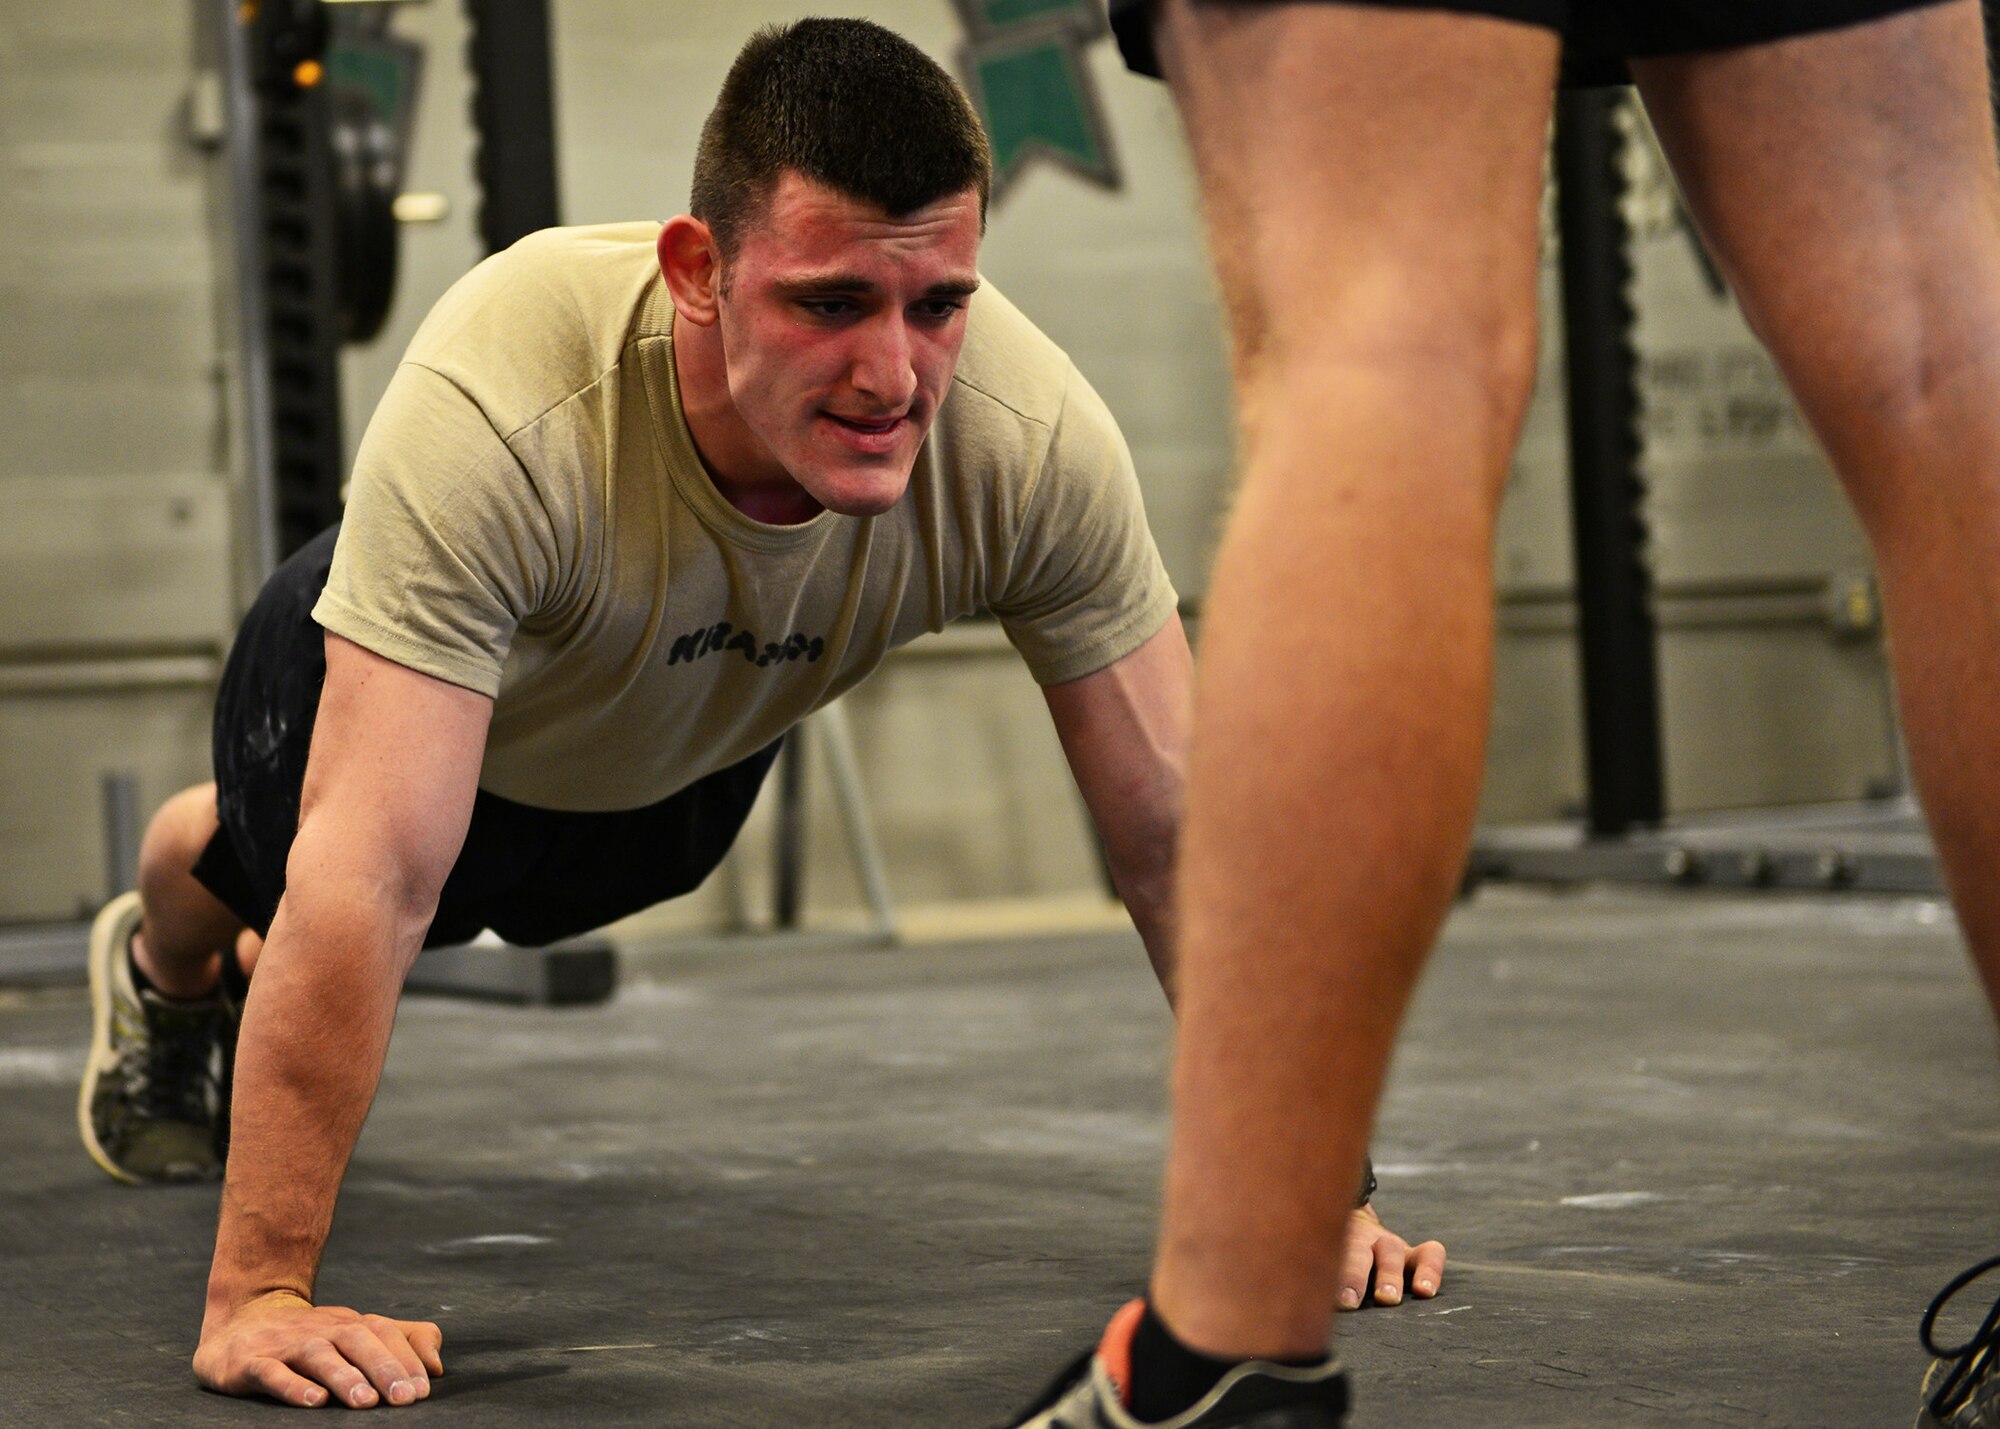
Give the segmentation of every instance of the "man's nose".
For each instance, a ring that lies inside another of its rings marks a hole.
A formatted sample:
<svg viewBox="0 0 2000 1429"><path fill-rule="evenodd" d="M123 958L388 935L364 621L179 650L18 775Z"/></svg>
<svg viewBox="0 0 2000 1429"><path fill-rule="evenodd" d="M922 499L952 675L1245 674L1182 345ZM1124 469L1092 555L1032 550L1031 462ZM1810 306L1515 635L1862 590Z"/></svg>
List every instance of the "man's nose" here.
<svg viewBox="0 0 2000 1429"><path fill-rule="evenodd" d="M853 361L850 381L856 390L872 398L886 408L902 408L914 395L918 384L913 364L913 347L905 324L899 317L868 325Z"/></svg>

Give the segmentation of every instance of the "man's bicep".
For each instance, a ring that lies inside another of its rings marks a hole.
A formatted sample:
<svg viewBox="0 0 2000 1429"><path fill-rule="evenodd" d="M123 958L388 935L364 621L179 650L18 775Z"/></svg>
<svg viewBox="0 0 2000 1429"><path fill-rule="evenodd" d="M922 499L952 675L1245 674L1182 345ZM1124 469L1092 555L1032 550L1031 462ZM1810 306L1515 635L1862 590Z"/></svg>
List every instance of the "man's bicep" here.
<svg viewBox="0 0 2000 1429"><path fill-rule="evenodd" d="M404 900L433 903L463 843L476 790L492 708L491 698L407 668L331 632L325 636L327 670L302 793L300 839L293 856L382 879ZM293 875L311 876L312 869L293 869Z"/></svg>

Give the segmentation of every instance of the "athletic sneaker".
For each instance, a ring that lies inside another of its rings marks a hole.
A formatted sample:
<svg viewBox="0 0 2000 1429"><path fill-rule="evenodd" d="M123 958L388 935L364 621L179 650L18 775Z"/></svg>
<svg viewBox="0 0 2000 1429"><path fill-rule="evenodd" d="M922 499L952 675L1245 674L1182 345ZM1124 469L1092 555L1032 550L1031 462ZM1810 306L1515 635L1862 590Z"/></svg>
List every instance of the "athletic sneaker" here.
<svg viewBox="0 0 2000 1429"><path fill-rule="evenodd" d="M1922 1384L1923 1403L1915 1429L2000 1429L2000 1300L1986 1315L1978 1331L1960 1347L1941 1347L1934 1338L1935 1323L1952 1296L2000 1265L2000 1257L1993 1257L1956 1276L1935 1298L1923 1318L1919 1331L1923 1345L1936 1357Z"/></svg>
<svg viewBox="0 0 2000 1429"><path fill-rule="evenodd" d="M1340 1429L1348 1402L1347 1380L1332 1357L1317 1366L1298 1367L1253 1360L1231 1368L1209 1393L1184 1413L1163 1421L1138 1421L1124 1406L1123 1386L1129 1377L1131 1339L1141 1317L1143 1302L1131 1302L1113 1318L1099 1346L1070 1365L1024 1413L1009 1423L1008 1429Z"/></svg>
<svg viewBox="0 0 2000 1429"><path fill-rule="evenodd" d="M92 926L88 960L93 1016L93 1041L79 1096L79 1127L87 1152L112 1177L132 1184L212 1179L220 1175L219 1130L224 1113L223 1021L228 1017L218 996L184 1004L136 985L129 948L142 916L137 893L126 893L108 903Z"/></svg>

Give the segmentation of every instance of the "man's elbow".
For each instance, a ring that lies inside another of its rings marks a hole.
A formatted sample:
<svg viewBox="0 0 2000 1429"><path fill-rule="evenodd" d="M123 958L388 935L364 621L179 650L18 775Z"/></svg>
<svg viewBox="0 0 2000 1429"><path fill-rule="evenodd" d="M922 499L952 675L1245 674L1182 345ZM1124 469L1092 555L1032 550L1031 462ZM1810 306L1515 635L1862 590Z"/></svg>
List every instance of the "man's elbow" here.
<svg viewBox="0 0 2000 1429"><path fill-rule="evenodd" d="M338 820L308 818L301 825L287 860L285 906L296 931L315 930L351 947L358 942L403 950L411 958L433 918L449 865L391 839L342 829Z"/></svg>
<svg viewBox="0 0 2000 1429"><path fill-rule="evenodd" d="M1172 902L1178 837L1178 820L1162 820L1154 827L1138 835L1125 837L1109 854L1112 876L1122 899L1135 914L1166 910Z"/></svg>

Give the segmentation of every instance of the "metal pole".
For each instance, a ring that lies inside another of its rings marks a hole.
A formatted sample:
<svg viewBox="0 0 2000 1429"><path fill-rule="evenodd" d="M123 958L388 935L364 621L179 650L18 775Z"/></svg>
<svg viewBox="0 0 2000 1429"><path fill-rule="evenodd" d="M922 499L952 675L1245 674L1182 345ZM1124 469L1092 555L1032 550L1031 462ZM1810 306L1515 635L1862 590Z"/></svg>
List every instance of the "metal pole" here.
<svg viewBox="0 0 2000 1429"><path fill-rule="evenodd" d="M253 597L279 562L276 474L272 435L274 426L269 349L269 316L261 236L264 222L257 96L253 85L249 30L239 19L240 0L206 0L204 22L212 28L223 103L232 286L240 448L242 454L244 605Z"/></svg>
<svg viewBox="0 0 2000 1429"><path fill-rule="evenodd" d="M804 883L804 774L805 742L800 732L796 731L786 739L779 757L779 796L774 843L773 913L776 928L792 930L799 925Z"/></svg>
<svg viewBox="0 0 2000 1429"><path fill-rule="evenodd" d="M1620 203L1625 188L1622 137L1614 124L1618 91L1566 90L1558 98L1555 146L1568 401L1573 533L1579 613L1590 833L1610 837L1662 820L1665 807L1657 644L1639 462L1638 409L1628 248L1630 236Z"/></svg>
<svg viewBox="0 0 2000 1429"><path fill-rule="evenodd" d="M102 776L102 810L108 898L137 887L141 836L138 779L130 771L110 771Z"/></svg>
<svg viewBox="0 0 2000 1429"><path fill-rule="evenodd" d="M470 31L469 52L473 83L472 113L476 143L474 166L480 189L479 230L488 253L501 251L526 234L561 223L555 135L551 22L547 0L465 0Z"/></svg>
<svg viewBox="0 0 2000 1429"><path fill-rule="evenodd" d="M818 732L854 866L878 933L891 942L898 936L884 861L872 829L850 729L843 707L836 702L817 712L810 723Z"/></svg>
<svg viewBox="0 0 2000 1429"><path fill-rule="evenodd" d="M319 0L261 0L252 6L209 0L204 13L218 30L214 51L220 56L235 303L240 316L237 349L242 394L245 507L244 565L253 591L276 564L338 518L344 465L339 390L340 316L335 258L336 222L325 71L327 19Z"/></svg>

